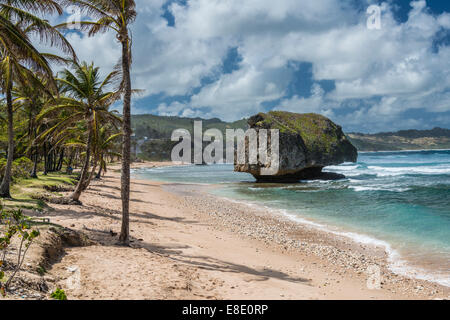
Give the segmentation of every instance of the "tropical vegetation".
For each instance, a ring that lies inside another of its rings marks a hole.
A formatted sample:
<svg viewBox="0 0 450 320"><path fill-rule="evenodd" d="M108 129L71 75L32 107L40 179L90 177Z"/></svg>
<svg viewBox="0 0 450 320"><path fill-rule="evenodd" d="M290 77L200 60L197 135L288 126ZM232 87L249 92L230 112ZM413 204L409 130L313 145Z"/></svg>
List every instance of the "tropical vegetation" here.
<svg viewBox="0 0 450 320"><path fill-rule="evenodd" d="M57 172L68 174L75 173L77 177L76 186L64 203L80 203L80 197L94 179L100 179L107 170L108 163L121 159L122 226L118 243L129 244L129 222L131 139L131 100L133 91L131 82L132 46L130 26L136 18L136 6L133 0L0 0L0 201L14 198L14 184L21 179L38 179ZM116 34L117 43L122 53L117 67L112 70L101 70L90 61L79 61L75 50L67 39L68 32L85 32L88 37L101 32L112 32ZM51 25L49 21L52 15L63 15L66 6L77 6L88 19L79 22L80 29L75 31L68 30L69 23ZM59 54L52 54L41 51L43 47L59 48ZM121 113L114 111L122 102L123 106Z"/></svg>

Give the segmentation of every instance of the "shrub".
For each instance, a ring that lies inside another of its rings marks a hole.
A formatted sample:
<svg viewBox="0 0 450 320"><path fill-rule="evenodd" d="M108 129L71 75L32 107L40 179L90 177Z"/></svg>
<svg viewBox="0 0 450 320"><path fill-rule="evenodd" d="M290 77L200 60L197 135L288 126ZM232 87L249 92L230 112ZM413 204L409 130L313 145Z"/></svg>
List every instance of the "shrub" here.
<svg viewBox="0 0 450 320"><path fill-rule="evenodd" d="M5 296L8 288L12 281L19 271L24 261L29 248L33 242L39 235L39 231L36 229L32 229L30 218L24 216L21 210L12 210L10 211L4 210L0 203L0 295ZM18 262L14 265L7 263L8 252L10 254L14 251L14 261ZM11 243L16 241L18 245L16 249L12 250ZM8 275L5 273L6 269L8 269Z"/></svg>
<svg viewBox="0 0 450 320"><path fill-rule="evenodd" d="M39 265L36 270L39 274L40 275L42 276L45 275L46 271L47 272L44 266L40 265Z"/></svg>
<svg viewBox="0 0 450 320"><path fill-rule="evenodd" d="M55 299L56 300L67 300L67 296L64 290L58 288L53 292L51 294L51 298Z"/></svg>
<svg viewBox="0 0 450 320"><path fill-rule="evenodd" d="M26 157L22 157L13 161L12 170L12 179L15 180L19 179L28 178L30 177L30 172L32 171L33 167L33 162L29 159ZM3 179L4 174L7 161L6 159L2 158L0 158L0 177Z"/></svg>
<svg viewBox="0 0 450 320"><path fill-rule="evenodd" d="M3 179L5 169L7 161L5 158L0 158L0 178Z"/></svg>
<svg viewBox="0 0 450 320"><path fill-rule="evenodd" d="M29 159L26 157L22 157L15 160L14 159L13 166L13 178L17 179L24 178L29 178L30 176L30 172L32 171L33 167L33 162Z"/></svg>

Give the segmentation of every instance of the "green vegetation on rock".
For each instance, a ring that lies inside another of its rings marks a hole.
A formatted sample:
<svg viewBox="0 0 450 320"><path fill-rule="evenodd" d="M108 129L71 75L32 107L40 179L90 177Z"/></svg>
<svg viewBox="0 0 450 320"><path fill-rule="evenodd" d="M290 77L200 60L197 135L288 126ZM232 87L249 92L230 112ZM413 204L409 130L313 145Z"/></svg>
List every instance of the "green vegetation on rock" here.
<svg viewBox="0 0 450 320"><path fill-rule="evenodd" d="M257 121L255 124L251 123L249 124L252 126L263 128L279 129L281 133L287 133L300 134L306 147L310 151L319 151L330 152L333 148L337 146L343 137L338 133L341 131L341 127L336 125L330 120L322 115L310 113L308 114L302 114L278 111L272 111L265 114L261 113L256 116Z"/></svg>
<svg viewBox="0 0 450 320"><path fill-rule="evenodd" d="M322 169L327 166L340 164L346 162L357 162L357 149L352 145L343 132L341 127L322 115L316 114L300 114L278 111L273 111L266 113L259 113L248 120L249 127L257 131L264 130L279 130L279 146L277 155L269 155L269 157L274 156L279 162L276 173L268 175L265 169L270 162L247 163L235 162L235 171L251 173L259 182L294 182L307 179L341 179L342 175L333 175L322 173ZM247 154L244 159L249 159ZM246 147L246 153L250 152Z"/></svg>

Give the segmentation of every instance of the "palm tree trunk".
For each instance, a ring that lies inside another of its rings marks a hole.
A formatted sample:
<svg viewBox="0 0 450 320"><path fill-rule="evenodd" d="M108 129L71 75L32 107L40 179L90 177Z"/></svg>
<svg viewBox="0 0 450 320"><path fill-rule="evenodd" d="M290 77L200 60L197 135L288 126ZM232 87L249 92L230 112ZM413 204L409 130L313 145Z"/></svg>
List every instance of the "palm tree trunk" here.
<svg viewBox="0 0 450 320"><path fill-rule="evenodd" d="M56 170L58 172L60 172L62 168L64 157L64 148L61 149L63 150L61 150L59 159Z"/></svg>
<svg viewBox="0 0 450 320"><path fill-rule="evenodd" d="M129 213L130 191L130 173L131 151L131 88L130 65L130 54L128 33L127 31L122 33L122 68L125 94L124 92L123 117L123 135L122 158L121 185L122 211L122 223L119 241L124 244L129 244Z"/></svg>
<svg viewBox="0 0 450 320"><path fill-rule="evenodd" d="M96 175L96 179L101 179L102 171L102 166L100 166L98 173Z"/></svg>
<svg viewBox="0 0 450 320"><path fill-rule="evenodd" d="M3 178L3 180L0 186L0 197L5 198L11 198L10 187L12 168L14 153L14 140L13 119L13 115L12 90L12 83L10 80L6 91L7 105L7 110L8 132L8 150L7 161Z"/></svg>
<svg viewBox="0 0 450 320"><path fill-rule="evenodd" d="M79 199L83 190L84 184L88 174L90 161L90 157L92 141L93 131L92 126L92 122L91 117L89 117L88 126L89 133L88 135L88 139L86 147L86 157L83 168L82 167L81 175L76 188L72 195L71 194L71 199L76 202L79 202Z"/></svg>
<svg viewBox="0 0 450 320"><path fill-rule="evenodd" d="M57 157L56 150L53 150L52 155L52 159L51 172L56 172L57 162Z"/></svg>
<svg viewBox="0 0 450 320"><path fill-rule="evenodd" d="M33 150L32 157L33 155L33 168L31 174L31 178L38 178L37 175L37 169L39 157L39 150L37 146L33 146L29 149ZM30 122L31 126L30 131L30 137L32 137L32 146L35 142L34 141L36 137L36 130L34 126L33 120L31 117Z"/></svg>
<svg viewBox="0 0 450 320"><path fill-rule="evenodd" d="M46 171L47 173L51 173L51 155L52 151L49 151L47 153L46 167L47 165ZM49 144L48 146L50 150L51 150L51 145Z"/></svg>
<svg viewBox="0 0 450 320"><path fill-rule="evenodd" d="M37 178L37 168L39 155L38 154L36 149L35 147L35 151L33 156L34 158L33 157L34 162L33 167L31 174L31 178Z"/></svg>
<svg viewBox="0 0 450 320"><path fill-rule="evenodd" d="M52 171L52 155L53 153L51 145L49 145L49 147L51 151L48 152L47 157L47 167L46 171L49 173L53 172Z"/></svg>
<svg viewBox="0 0 450 320"><path fill-rule="evenodd" d="M95 173L97 167L98 159L95 159L92 169L84 184L83 183L83 187L82 191L85 191L89 186Z"/></svg>
<svg viewBox="0 0 450 320"><path fill-rule="evenodd" d="M101 179L101 176L103 167L103 163L104 159L102 154L100 157L100 164L98 173L96 175L96 179Z"/></svg>
<svg viewBox="0 0 450 320"><path fill-rule="evenodd" d="M43 145L44 157L43 155L44 161L44 170L43 175L47 175L48 171L48 160L47 149L47 145L45 141Z"/></svg>
<svg viewBox="0 0 450 320"><path fill-rule="evenodd" d="M69 174L70 173L70 169L72 165L73 161L75 155L73 150L72 150L69 158L66 170L66 174Z"/></svg>
<svg viewBox="0 0 450 320"><path fill-rule="evenodd" d="M34 137L33 132L34 132L33 127L33 116L32 112L33 108L30 108L28 115L28 136L30 137L30 141L34 141ZM34 150L35 149L31 147L27 155L30 159L32 159Z"/></svg>

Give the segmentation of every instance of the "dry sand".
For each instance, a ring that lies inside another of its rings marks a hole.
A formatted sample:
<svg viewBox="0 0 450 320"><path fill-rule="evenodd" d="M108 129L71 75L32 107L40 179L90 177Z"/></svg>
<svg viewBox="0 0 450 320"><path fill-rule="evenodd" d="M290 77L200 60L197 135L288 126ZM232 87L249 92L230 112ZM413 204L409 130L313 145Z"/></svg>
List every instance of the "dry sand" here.
<svg viewBox="0 0 450 320"><path fill-rule="evenodd" d="M428 299L445 298L449 296L449 289L426 282L407 279L390 274L385 267L384 254L373 248L365 248L341 239L303 227L279 217L201 193L193 186L183 192L173 186L151 181L132 180L131 221L131 247L116 246L121 219L120 178L119 170L112 170L99 181L95 181L81 198L83 206L50 205L54 210L44 213L52 222L84 233L97 244L79 248L67 248L65 254L48 271L47 277L55 279L55 284L65 289L69 299ZM378 265L382 271L382 289L369 289L367 285L368 274L364 270L370 265ZM169 164L143 163L135 166L144 167Z"/></svg>

